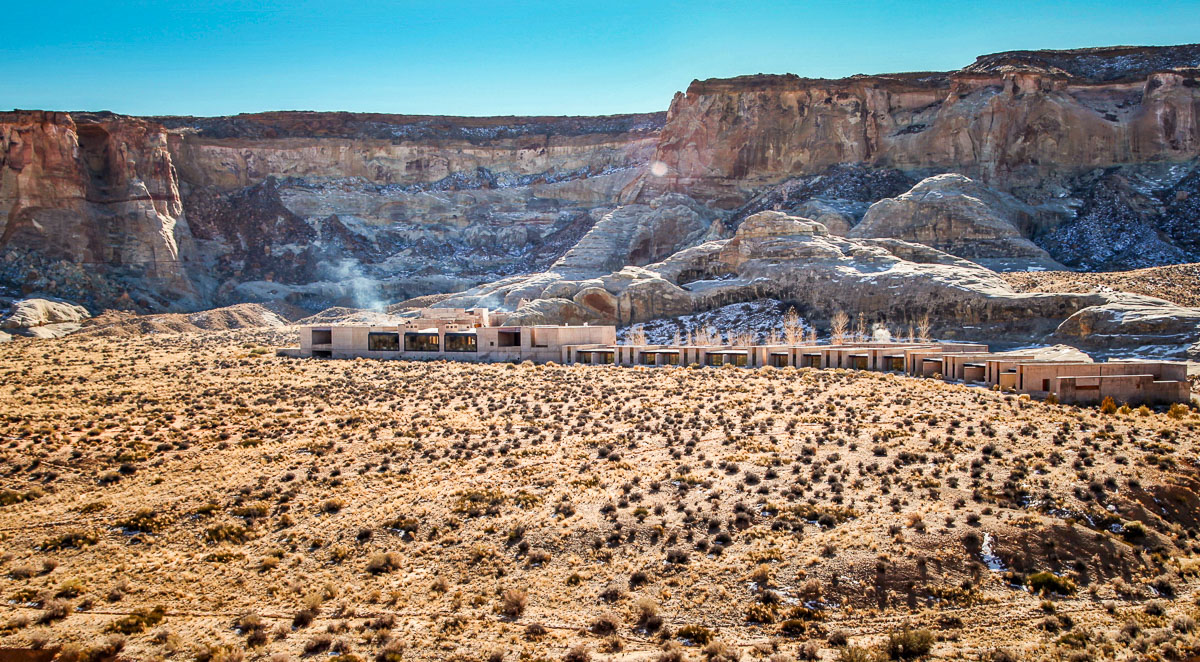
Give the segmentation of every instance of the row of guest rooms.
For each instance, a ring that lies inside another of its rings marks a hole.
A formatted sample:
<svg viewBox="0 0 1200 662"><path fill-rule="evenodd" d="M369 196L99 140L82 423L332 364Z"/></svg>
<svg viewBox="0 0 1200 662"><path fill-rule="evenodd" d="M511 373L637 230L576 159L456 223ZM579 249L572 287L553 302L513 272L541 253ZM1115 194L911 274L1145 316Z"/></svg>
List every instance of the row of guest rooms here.
<svg viewBox="0 0 1200 662"><path fill-rule="evenodd" d="M431 327L426 319L393 327L365 326L317 326L301 327L301 347L279 351L281 355L332 358L366 358L422 360L523 361L632 366L714 366L843 369L890 372L982 384L1074 404L1097 404L1106 397L1131 405L1188 402L1191 396L1184 363L1116 360L1104 363L1043 360L1032 354L990 352L987 345L975 343L875 343L720 346L617 345L613 326L569 326L485 327L442 321Z"/></svg>

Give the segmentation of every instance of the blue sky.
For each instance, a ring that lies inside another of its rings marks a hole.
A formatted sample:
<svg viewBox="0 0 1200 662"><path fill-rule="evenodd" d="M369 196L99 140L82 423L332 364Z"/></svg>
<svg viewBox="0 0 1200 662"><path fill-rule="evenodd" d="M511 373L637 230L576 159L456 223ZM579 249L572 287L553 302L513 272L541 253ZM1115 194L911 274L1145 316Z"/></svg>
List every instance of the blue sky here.
<svg viewBox="0 0 1200 662"><path fill-rule="evenodd" d="M45 5L21 1L5 9L6 35L0 43L0 108L43 108L65 110L110 110L123 113L215 115L285 109L336 110L452 115L595 114L665 110L673 93L695 79L757 73L794 73L811 77L839 77L856 73L955 69L970 63L976 55L1003 50L1125 44L1168 44L1200 41L1200 0L1155 2L1151 0L1034 2L971 0L952 2L600 2L381 2L362 0L339 2L118 2L57 0Z"/></svg>

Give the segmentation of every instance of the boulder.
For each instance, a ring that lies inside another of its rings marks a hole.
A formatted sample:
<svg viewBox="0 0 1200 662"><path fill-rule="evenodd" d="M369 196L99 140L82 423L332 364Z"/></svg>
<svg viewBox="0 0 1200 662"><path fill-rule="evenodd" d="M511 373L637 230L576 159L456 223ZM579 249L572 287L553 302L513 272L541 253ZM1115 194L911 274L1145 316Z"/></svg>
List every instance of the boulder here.
<svg viewBox="0 0 1200 662"><path fill-rule="evenodd" d="M0 328L11 329L31 328L63 323L78 323L91 317L86 308L60 300L40 298L30 298L13 302L6 313L0 317Z"/></svg>
<svg viewBox="0 0 1200 662"><path fill-rule="evenodd" d="M998 261L1012 261L1017 268L1036 266L1044 268L1061 268L1045 251L1023 236L1023 230L1037 226L1044 213L1010 195L997 191L965 176L956 174L943 174L925 179L900 196L881 200L868 209L861 222L846 234L855 238L892 238L923 244L960 257Z"/></svg>

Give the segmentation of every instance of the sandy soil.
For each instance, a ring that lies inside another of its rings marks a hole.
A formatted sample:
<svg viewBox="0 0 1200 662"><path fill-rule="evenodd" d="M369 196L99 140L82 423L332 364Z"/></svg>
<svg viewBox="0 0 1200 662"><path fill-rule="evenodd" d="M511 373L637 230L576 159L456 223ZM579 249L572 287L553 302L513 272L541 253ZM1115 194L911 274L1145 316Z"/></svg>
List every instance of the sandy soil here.
<svg viewBox="0 0 1200 662"><path fill-rule="evenodd" d="M268 348L295 343L294 328L28 341L0 347L0 647L65 646L72 659L99 659L117 649L128 659L207 660L333 658L340 660L602 660L867 659L925 654L944 659L1182 659L1197 652L1200 503L1197 469L1200 417L1194 412L1097 412L936 381L847 371L632 368L277 359Z"/></svg>
<svg viewBox="0 0 1200 662"><path fill-rule="evenodd" d="M1123 291L1161 298L1179 305L1190 307L1200 307L1200 264L1194 263L1151 268L1122 272L1012 272L999 274L1016 290L1022 292L1070 292L1085 293L1100 290Z"/></svg>

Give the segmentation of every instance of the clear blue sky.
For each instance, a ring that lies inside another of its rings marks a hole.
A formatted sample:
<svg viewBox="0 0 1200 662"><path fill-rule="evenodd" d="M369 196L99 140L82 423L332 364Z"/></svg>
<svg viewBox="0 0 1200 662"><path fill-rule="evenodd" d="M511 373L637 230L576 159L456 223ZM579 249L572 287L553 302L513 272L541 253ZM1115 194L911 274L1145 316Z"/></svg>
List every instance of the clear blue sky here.
<svg viewBox="0 0 1200 662"><path fill-rule="evenodd" d="M1041 2L962 0L955 2L794 2L790 3L686 2L462 2L450 1L238 2L215 0L120 2L57 0L48 3L14 2L4 9L4 36L0 40L0 108L103 109L124 113L213 115L285 109L336 110L455 115L596 114L665 110L673 93L697 78L789 72L812 77L838 77L859 73L955 69L970 63L976 55L1003 50L1125 44L1174 44L1200 41L1200 1L1104 0Z"/></svg>

